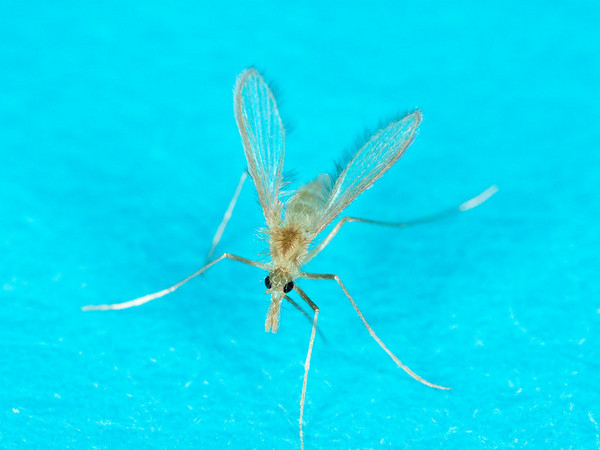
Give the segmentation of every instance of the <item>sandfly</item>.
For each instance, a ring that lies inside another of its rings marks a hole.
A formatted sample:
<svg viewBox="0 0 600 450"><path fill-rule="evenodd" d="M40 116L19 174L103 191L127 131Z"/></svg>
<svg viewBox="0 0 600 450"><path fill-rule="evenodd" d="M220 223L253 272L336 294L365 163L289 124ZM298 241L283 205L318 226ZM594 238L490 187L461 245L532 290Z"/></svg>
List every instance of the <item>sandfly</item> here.
<svg viewBox="0 0 600 450"><path fill-rule="evenodd" d="M223 260L232 260L265 270L268 274L264 281L270 300L264 331L278 332L281 304L284 299L300 309L299 305L288 295L293 291L313 310L312 327L304 368L304 375L300 400L299 434L302 448L304 447L303 432L303 414L308 374L319 312L319 308L298 285L297 279L318 279L335 281L348 299L372 337L394 362L412 377L425 385L439 389L449 389L423 379L397 358L374 332L339 277L334 274L320 274L304 272L301 268L323 250L339 231L344 223L357 222L401 228L433 221L476 207L496 192L497 188L492 186L473 198L457 206L436 214L405 222L395 223L349 217L340 218L330 231L319 240L321 234L357 196L368 188L396 163L416 136L422 118L420 110L411 112L380 129L331 174L324 174L286 195L282 190L286 184L283 173L285 131L273 94L261 75L254 69L246 69L238 76L234 94L234 110L247 162L247 169L241 177L234 195L212 242L206 265L171 287L130 301L114 304L85 306L83 310L117 310L138 306L168 294ZM247 175L253 180L266 221L270 260L267 264L225 252L212 260L212 255L219 242L232 213Z"/></svg>

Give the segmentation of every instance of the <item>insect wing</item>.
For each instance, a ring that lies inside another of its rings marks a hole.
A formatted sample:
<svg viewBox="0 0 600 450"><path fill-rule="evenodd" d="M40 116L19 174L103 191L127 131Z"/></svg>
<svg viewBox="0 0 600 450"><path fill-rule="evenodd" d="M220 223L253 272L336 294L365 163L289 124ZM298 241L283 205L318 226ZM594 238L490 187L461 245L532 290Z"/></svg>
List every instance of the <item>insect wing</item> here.
<svg viewBox="0 0 600 450"><path fill-rule="evenodd" d="M361 193L368 188L388 170L402 155L415 138L422 119L421 113L417 110L390 124L376 133L353 155L345 166L341 166L331 182L323 185L326 190L322 196L324 200L323 207L314 223L314 231L315 235L319 233L330 223Z"/></svg>
<svg viewBox="0 0 600 450"><path fill-rule="evenodd" d="M273 94L259 73L254 69L247 69L239 75L236 84L234 96L234 107L236 120L240 133L248 166L248 171L254 182L262 209L269 225L280 219L281 209L279 194L282 182L282 175L284 155L284 129Z"/></svg>

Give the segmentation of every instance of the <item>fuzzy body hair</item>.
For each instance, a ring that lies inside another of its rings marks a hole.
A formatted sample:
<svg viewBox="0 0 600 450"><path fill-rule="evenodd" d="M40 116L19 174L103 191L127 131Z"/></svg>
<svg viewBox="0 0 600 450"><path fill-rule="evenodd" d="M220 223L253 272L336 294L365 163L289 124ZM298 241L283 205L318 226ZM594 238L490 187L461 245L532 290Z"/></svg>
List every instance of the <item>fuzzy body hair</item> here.
<svg viewBox="0 0 600 450"><path fill-rule="evenodd" d="M279 326L280 306L283 298L280 294L283 290L283 286L292 281L300 275L303 262L308 253L308 249L312 239L306 227L302 222L297 220L303 216L288 216L277 225L270 226L266 231L272 268L269 275L270 283L271 300L265 324L265 331L276 332Z"/></svg>

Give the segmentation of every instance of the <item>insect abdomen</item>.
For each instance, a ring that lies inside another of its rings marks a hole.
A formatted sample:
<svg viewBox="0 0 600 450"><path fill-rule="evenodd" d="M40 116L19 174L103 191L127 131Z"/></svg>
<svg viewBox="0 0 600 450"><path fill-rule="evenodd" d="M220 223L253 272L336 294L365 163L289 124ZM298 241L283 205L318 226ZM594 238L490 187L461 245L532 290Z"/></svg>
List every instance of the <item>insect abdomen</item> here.
<svg viewBox="0 0 600 450"><path fill-rule="evenodd" d="M320 175L319 177L299 188L286 205L285 213L287 221L299 224L307 233L311 233L314 229L314 220L318 217L318 213L322 210L324 202L324 195L332 182L328 175Z"/></svg>

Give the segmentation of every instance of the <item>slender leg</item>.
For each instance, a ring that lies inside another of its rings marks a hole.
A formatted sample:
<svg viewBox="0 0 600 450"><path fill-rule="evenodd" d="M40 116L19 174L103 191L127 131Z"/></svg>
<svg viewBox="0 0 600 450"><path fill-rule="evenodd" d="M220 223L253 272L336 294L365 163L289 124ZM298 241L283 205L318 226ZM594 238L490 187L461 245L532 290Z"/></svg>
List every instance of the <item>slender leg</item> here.
<svg viewBox="0 0 600 450"><path fill-rule="evenodd" d="M344 223L348 222L359 222L399 228L404 228L412 226L431 222L439 220L458 213L472 209L481 204L498 191L497 187L493 185L475 197L455 207L453 207L435 214L404 222L397 223L393 222L378 221L352 217L342 217L330 232L309 254L304 262L304 264L310 260L325 248L339 231Z"/></svg>
<svg viewBox="0 0 600 450"><path fill-rule="evenodd" d="M300 405L299 432L302 450L304 449L303 434L303 415L308 373L309 371L311 358L317 324L317 320L319 312L319 309L315 303L311 301L305 293L295 284L294 289L313 310L314 312L313 325L310 338L308 350L305 363L305 368Z"/></svg>
<svg viewBox="0 0 600 450"><path fill-rule="evenodd" d="M284 299L294 306L298 311L299 311L312 323L313 320L304 309L293 300L293 299L286 295L284 295ZM316 331L323 340L323 341L327 343L327 340L321 331L319 327L317 327Z"/></svg>
<svg viewBox="0 0 600 450"><path fill-rule="evenodd" d="M235 192L231 200L220 224L213 238L212 242L211 247L206 257L206 263L210 260L218 244L221 239L225 229L230 219L242 189L245 181L248 176L248 172L244 171L239 181Z"/></svg>
<svg viewBox="0 0 600 450"><path fill-rule="evenodd" d="M224 259L228 259L239 262L266 270L267 266L261 263L228 253L225 253L220 256L194 273L172 286L163 290L137 298L133 300L121 303L97 305L89 305L82 308L83 311L98 310L118 310L138 306L164 296L174 291L195 277L201 274Z"/></svg>
<svg viewBox="0 0 600 450"><path fill-rule="evenodd" d="M349 300L372 337L381 347L394 361L396 364L412 377L423 384L435 388L445 390L449 390L450 388L434 384L427 381L415 373L407 366L402 363L387 347L376 334L366 320L355 302L338 276L333 274L322 274L302 273L300 277L308 279L322 279L335 280Z"/></svg>

